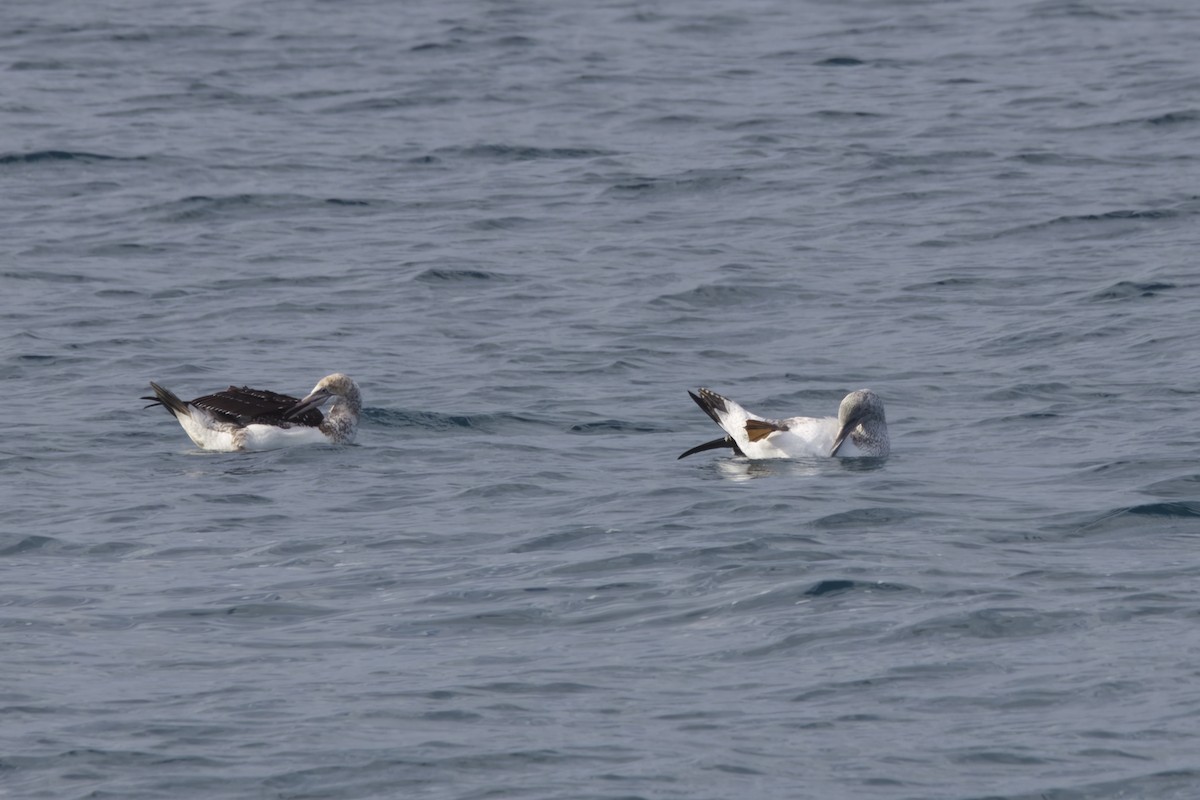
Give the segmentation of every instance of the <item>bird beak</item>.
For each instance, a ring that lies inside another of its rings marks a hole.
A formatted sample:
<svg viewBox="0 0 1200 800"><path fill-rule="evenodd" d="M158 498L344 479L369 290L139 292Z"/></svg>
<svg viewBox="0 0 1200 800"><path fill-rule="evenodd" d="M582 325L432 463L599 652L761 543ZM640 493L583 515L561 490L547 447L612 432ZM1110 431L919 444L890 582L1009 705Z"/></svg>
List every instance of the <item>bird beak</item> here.
<svg viewBox="0 0 1200 800"><path fill-rule="evenodd" d="M830 453L830 457L836 456L848 435L861 423L861 414L853 414L846 422L840 430L835 440Z"/></svg>
<svg viewBox="0 0 1200 800"><path fill-rule="evenodd" d="M304 413L311 409L318 407L329 398L333 394L327 389L321 388L315 390L296 404L284 414L284 418L292 418Z"/></svg>
<svg viewBox="0 0 1200 800"><path fill-rule="evenodd" d="M853 429L854 425L848 424L842 428L835 440L830 453L830 457L836 456L840 448L848 435Z"/></svg>

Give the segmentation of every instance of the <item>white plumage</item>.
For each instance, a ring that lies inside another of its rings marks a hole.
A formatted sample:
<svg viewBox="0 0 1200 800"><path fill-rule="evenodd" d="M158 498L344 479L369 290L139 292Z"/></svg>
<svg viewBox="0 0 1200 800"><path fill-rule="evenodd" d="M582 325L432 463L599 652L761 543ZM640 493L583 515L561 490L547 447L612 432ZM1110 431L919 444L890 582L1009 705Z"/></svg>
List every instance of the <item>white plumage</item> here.
<svg viewBox="0 0 1200 800"><path fill-rule="evenodd" d="M748 411L739 404L703 387L689 396L727 433L725 437L702 444L683 453L679 459L706 450L727 447L751 459L791 458L812 456L877 457L887 456L890 451L890 441L881 398L867 388L849 394L842 400L837 417L792 417L784 419L768 419Z"/></svg>
<svg viewBox="0 0 1200 800"><path fill-rule="evenodd" d="M301 399L264 390L231 386L223 391L186 401L154 382L150 384L154 392L150 406L162 405L176 418L191 440L201 449L217 451L258 451L314 443L348 444L354 441L362 405L361 394L356 382L344 374L336 373L321 379L310 394ZM332 397L334 401L325 415L319 407Z"/></svg>

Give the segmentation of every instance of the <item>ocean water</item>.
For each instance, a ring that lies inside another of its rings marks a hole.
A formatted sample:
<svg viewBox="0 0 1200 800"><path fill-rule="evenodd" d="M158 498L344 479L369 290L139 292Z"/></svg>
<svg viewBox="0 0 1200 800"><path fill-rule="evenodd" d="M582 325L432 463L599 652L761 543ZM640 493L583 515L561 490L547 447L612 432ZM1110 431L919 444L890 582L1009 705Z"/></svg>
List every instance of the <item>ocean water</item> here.
<svg viewBox="0 0 1200 800"><path fill-rule="evenodd" d="M1200 8L1189 0L913 0L555 3L544 0L14 3L0 32L0 577L0 796L18 798L894 798L1060 800L1200 797L1200 193ZM357 445L242 454L199 453L162 409L142 409L152 379L188 398L241 383L299 395L333 370L356 377L368 405ZM833 414L844 392L868 385L885 399L894 449L890 459L750 462L719 453L675 457L719 432L685 394L706 385L768 416Z"/></svg>

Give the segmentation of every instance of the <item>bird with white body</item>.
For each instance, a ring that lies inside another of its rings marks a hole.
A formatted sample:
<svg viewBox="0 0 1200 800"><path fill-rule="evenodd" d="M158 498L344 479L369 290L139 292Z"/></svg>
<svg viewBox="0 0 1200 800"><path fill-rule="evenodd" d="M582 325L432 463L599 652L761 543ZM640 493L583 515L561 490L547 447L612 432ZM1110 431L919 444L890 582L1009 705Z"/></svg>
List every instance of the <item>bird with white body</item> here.
<svg viewBox="0 0 1200 800"><path fill-rule="evenodd" d="M794 417L783 419L768 419L748 411L737 403L705 388L700 388L696 393L688 392L699 407L726 432L724 437L693 447L678 458L713 449L730 448L736 454L752 459L796 458L813 456L844 457L884 457L890 453L890 442L882 400L868 388L852 392L841 401L837 417Z"/></svg>
<svg viewBox="0 0 1200 800"><path fill-rule="evenodd" d="M265 390L231 386L226 390L185 401L155 382L150 383L155 396L142 398L153 401L147 408L161 404L176 418L192 441L201 449L216 451L259 451L312 443L350 444L354 440L362 407L361 393L357 384L345 374L335 373L321 379L306 397L298 398ZM332 398L332 403L324 415L319 408Z"/></svg>

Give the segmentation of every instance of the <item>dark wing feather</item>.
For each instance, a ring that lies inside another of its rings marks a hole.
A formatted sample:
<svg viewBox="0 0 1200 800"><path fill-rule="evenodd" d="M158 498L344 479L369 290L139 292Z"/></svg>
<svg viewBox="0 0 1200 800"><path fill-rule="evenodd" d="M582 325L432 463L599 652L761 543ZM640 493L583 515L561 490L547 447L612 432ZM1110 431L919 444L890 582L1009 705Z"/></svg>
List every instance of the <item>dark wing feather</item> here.
<svg viewBox="0 0 1200 800"><path fill-rule="evenodd" d="M725 398L718 394L706 388L699 388L697 393L688 392L689 395L698 406L716 423L720 425L720 419L717 413L718 410L722 412L726 411Z"/></svg>
<svg viewBox="0 0 1200 800"><path fill-rule="evenodd" d="M189 404L208 411L219 419L241 425L258 424L277 425L292 424L318 427L324 418L320 410L315 408L306 411L302 414L285 419L285 414L299 402L298 398L265 390L231 386L226 390L194 399Z"/></svg>
<svg viewBox="0 0 1200 800"><path fill-rule="evenodd" d="M726 399L720 395L706 388L699 388L696 393L689 391L689 395L697 405L716 423L720 425L721 421L717 411L723 412L727 411ZM679 459L704 451L728 447L738 456L745 455L734 439L727 435L720 438L702 444L692 448L680 455Z"/></svg>

